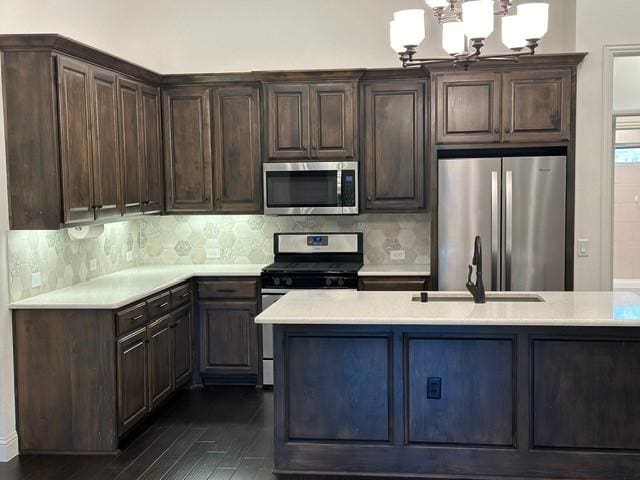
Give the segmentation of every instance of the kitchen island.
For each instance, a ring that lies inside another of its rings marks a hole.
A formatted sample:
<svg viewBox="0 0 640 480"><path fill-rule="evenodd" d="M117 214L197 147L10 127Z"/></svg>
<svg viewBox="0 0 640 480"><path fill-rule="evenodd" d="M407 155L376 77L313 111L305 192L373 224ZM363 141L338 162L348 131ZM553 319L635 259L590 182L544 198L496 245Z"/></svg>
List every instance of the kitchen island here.
<svg viewBox="0 0 640 480"><path fill-rule="evenodd" d="M280 473L301 473L421 476L426 478L507 479L640 479L640 328L640 297L630 293L593 292L489 294L487 304L475 305L466 294L429 292L429 303L415 301L419 294L403 292L327 291L293 291L255 318L258 323L274 323L275 394L275 470Z"/></svg>

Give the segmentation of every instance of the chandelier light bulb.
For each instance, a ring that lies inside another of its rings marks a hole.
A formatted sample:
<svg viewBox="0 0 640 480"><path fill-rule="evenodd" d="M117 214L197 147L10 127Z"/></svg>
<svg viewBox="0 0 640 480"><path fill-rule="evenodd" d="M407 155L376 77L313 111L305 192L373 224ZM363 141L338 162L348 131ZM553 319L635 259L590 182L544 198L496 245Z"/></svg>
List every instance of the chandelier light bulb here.
<svg viewBox="0 0 640 480"><path fill-rule="evenodd" d="M518 15L522 18L521 24L522 26L522 35L528 40L536 39L537 40L541 38L547 33L549 20L549 4L540 2L520 4L517 8Z"/></svg>
<svg viewBox="0 0 640 480"><path fill-rule="evenodd" d="M443 29L442 34L442 45L444 49L448 54L453 55L461 53L465 51L466 42L465 41L465 32L463 22L447 22L442 25Z"/></svg>
<svg viewBox="0 0 640 480"><path fill-rule="evenodd" d="M443 8L448 6L449 4L448 0L425 0L427 5L431 8Z"/></svg>
<svg viewBox="0 0 640 480"><path fill-rule="evenodd" d="M511 16L506 16L502 17L502 40L504 45L508 48L514 50L519 50L523 48L527 45L527 39L522 32L524 31L522 17L519 15L513 15Z"/></svg>
<svg viewBox="0 0 640 480"><path fill-rule="evenodd" d="M470 39L486 39L494 31L494 21L493 0L473 0L462 3L462 18L466 36Z"/></svg>
<svg viewBox="0 0 640 480"><path fill-rule="evenodd" d="M395 26L394 28L395 34L394 44L396 45L400 43L404 46L412 45L417 46L425 39L425 29L424 10L418 9L409 9L395 12L394 17Z"/></svg>

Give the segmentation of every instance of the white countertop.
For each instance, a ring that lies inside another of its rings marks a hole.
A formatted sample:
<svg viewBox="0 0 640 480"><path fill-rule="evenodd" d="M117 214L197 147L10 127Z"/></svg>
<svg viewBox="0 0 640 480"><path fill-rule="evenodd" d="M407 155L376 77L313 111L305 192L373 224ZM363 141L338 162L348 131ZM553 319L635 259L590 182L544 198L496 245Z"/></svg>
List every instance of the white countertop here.
<svg viewBox="0 0 640 480"><path fill-rule="evenodd" d="M418 264L416 265L390 265L365 265L359 270L358 275L361 276L430 276L430 266Z"/></svg>
<svg viewBox="0 0 640 480"><path fill-rule="evenodd" d="M423 303L410 301L415 292L360 292L344 290L304 290L289 293L256 317L256 323L275 324L297 324L392 325L396 324L415 325L493 325L562 326L631 326L640 327L640 296L629 292L549 292L529 293L521 295L539 295L545 301L538 303L508 302L490 302L481 305L464 301ZM431 297L454 296L470 296L466 293L428 292ZM502 296L506 294L495 293L486 295Z"/></svg>
<svg viewBox="0 0 640 480"><path fill-rule="evenodd" d="M161 291L188 279L200 276L247 276L256 277L260 276L261 270L265 265L260 264L228 265L207 265L198 265L143 266L124 270L75 285L18 301L10 304L9 309L116 309Z"/></svg>

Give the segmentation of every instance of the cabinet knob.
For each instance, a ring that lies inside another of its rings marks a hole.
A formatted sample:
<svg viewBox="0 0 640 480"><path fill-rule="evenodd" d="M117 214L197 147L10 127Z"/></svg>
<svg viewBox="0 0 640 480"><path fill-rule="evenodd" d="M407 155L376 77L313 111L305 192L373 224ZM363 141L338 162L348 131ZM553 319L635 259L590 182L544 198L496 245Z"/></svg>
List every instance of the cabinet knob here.
<svg viewBox="0 0 640 480"><path fill-rule="evenodd" d="M509 133L511 133L511 129L507 127L507 128L504 129L504 132L508 134Z"/></svg>
<svg viewBox="0 0 640 480"><path fill-rule="evenodd" d="M496 127L494 130L495 135L496 134L499 134L500 133L500 129Z"/></svg>
<svg viewBox="0 0 640 480"><path fill-rule="evenodd" d="M372 196L370 195L368 195L367 198L368 201L372 201Z"/></svg>

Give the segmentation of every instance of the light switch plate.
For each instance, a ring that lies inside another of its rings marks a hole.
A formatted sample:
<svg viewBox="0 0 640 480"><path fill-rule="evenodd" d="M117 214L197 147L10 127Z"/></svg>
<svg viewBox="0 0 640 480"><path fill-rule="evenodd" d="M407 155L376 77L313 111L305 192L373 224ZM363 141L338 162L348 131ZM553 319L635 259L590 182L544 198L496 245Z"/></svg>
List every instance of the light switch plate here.
<svg viewBox="0 0 640 480"><path fill-rule="evenodd" d="M32 280L31 282L32 288L37 288L41 286L42 284L42 279L41 272L34 272L36 273L32 273Z"/></svg>
<svg viewBox="0 0 640 480"><path fill-rule="evenodd" d="M406 256L405 254L405 250L394 250L390 251L390 259L393 260L404 260Z"/></svg>
<svg viewBox="0 0 640 480"><path fill-rule="evenodd" d="M89 271L91 271L92 272L97 270L97 259L93 258L94 259L90 259L89 264Z"/></svg>
<svg viewBox="0 0 640 480"><path fill-rule="evenodd" d="M206 248L206 258L209 259L217 259L221 258L221 249L216 247L217 248Z"/></svg>
<svg viewBox="0 0 640 480"><path fill-rule="evenodd" d="M577 256L580 257L589 257L589 239L578 239L577 244Z"/></svg>
<svg viewBox="0 0 640 480"><path fill-rule="evenodd" d="M133 260L133 252L130 250L126 252L126 261L128 262L132 262Z"/></svg>

